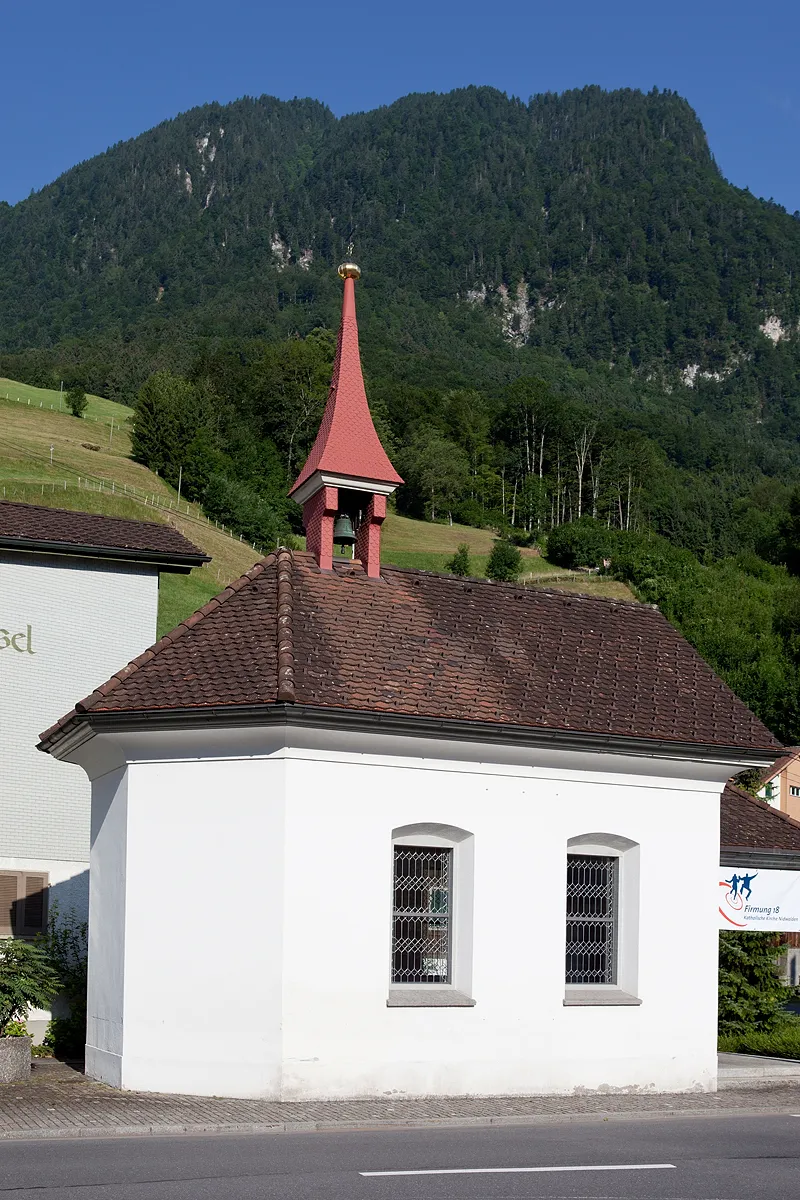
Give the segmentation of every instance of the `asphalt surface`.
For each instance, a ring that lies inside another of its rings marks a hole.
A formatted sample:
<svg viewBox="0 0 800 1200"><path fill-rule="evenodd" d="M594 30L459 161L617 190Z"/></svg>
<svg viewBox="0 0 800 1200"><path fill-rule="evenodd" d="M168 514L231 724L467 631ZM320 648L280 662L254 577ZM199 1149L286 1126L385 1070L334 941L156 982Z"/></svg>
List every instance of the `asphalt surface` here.
<svg viewBox="0 0 800 1200"><path fill-rule="evenodd" d="M257 1200L796 1200L800 1195L800 1117L778 1114L767 1116L698 1116L693 1118L584 1120L514 1128L323 1133L90 1140L9 1141L0 1144L0 1200Z"/></svg>

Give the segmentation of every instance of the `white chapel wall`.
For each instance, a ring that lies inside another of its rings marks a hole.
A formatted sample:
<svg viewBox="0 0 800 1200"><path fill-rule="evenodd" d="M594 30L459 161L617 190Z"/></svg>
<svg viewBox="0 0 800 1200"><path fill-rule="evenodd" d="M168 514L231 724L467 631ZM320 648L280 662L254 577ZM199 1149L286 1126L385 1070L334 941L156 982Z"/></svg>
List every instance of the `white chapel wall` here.
<svg viewBox="0 0 800 1200"><path fill-rule="evenodd" d="M705 881L718 860L719 796L714 788L673 787L668 780L630 778L612 782L587 772L556 779L523 771L496 773L422 762L383 767L362 758L361 762L295 761L287 764L286 875L284 946L284 1098L384 1094L566 1092L577 1088L681 1090L716 1086L717 933ZM432 820L465 828L474 834L473 1008L389 1008L391 833L393 827ZM590 830L617 834L638 844L640 860L638 1007L564 1007L566 842Z"/></svg>
<svg viewBox="0 0 800 1200"><path fill-rule="evenodd" d="M114 1086L122 1087L123 1030L125 1013L126 957L125 919L126 915L126 873L128 808L128 776L124 769L104 772L93 784L92 801L91 837L94 858L89 919L88 990L93 1000L87 1013L86 1068L92 1076Z"/></svg>
<svg viewBox="0 0 800 1200"><path fill-rule="evenodd" d="M344 1096L571 1092L579 1089L704 1090L716 1085L716 927L706 885L718 862L719 782L711 769L643 762L642 772L575 769L465 761L422 743L416 757L284 749L226 758L226 734L193 734L104 736L94 740L96 763L112 759L116 745L132 764L127 767L126 852L114 917L124 928L124 1044L118 1073L123 1087L147 1090L300 1099ZM389 1008L393 829L430 822L470 832L474 854L471 982L475 1007ZM567 842L591 834L614 835L638 847L639 931L636 977L640 1006L565 1007L565 889ZM97 836L91 867L109 850Z"/></svg>
<svg viewBox="0 0 800 1200"><path fill-rule="evenodd" d="M213 1078L212 1093L234 1095L276 1094L280 1089L282 994L284 764L280 761L251 761L135 764L128 768L126 833L125 890L116 901L124 904L125 962L123 1086L130 1089L206 1093ZM92 878L105 856L101 843L95 840L91 864Z"/></svg>

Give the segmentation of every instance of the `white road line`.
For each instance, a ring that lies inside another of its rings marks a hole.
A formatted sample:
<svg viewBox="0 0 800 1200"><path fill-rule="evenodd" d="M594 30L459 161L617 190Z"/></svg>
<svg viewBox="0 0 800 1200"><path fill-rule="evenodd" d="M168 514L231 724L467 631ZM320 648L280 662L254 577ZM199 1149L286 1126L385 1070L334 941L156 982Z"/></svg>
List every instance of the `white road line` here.
<svg viewBox="0 0 800 1200"><path fill-rule="evenodd" d="M363 1177L417 1176L438 1175L528 1173L569 1172L648 1170L676 1169L674 1164L621 1164L619 1165L579 1165L557 1166L513 1167L479 1168L461 1168L417 1170L366 1171L358 1172Z"/></svg>

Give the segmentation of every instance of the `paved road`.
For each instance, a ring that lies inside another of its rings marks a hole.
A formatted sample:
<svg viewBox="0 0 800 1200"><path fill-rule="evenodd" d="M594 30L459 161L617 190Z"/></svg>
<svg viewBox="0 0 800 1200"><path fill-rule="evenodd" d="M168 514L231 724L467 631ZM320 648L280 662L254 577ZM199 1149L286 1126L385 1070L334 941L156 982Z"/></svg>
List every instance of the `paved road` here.
<svg viewBox="0 0 800 1200"><path fill-rule="evenodd" d="M796 1200L800 1192L800 1118L778 1114L767 1117L716 1117L563 1122L514 1128L323 1133L133 1139L22 1141L0 1143L0 1200L259 1200Z"/></svg>

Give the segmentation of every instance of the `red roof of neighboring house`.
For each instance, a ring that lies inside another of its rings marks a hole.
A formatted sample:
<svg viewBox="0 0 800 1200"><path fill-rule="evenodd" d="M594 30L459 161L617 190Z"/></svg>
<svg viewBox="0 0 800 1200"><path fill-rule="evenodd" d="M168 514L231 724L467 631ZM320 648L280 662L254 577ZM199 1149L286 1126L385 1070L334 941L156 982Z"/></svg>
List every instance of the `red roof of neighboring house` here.
<svg viewBox="0 0 800 1200"><path fill-rule="evenodd" d="M170 525L0 500L0 549L59 553L92 557L103 557L154 563L165 570L176 569L187 570L209 560L208 556Z"/></svg>
<svg viewBox="0 0 800 1200"><path fill-rule="evenodd" d="M721 846L730 849L737 848L800 851L800 823L729 781L722 794L721 811Z"/></svg>
<svg viewBox="0 0 800 1200"><path fill-rule="evenodd" d="M392 465L379 439L369 410L361 367L355 303L355 279L348 276L345 280L341 323L331 385L322 422L310 454L290 493L294 492L316 471L400 485L403 481Z"/></svg>
<svg viewBox="0 0 800 1200"><path fill-rule="evenodd" d="M294 703L320 709L424 718L728 748L775 753L780 744L656 608L640 605L384 566L380 579L369 579L358 564L348 563L322 573L310 553L282 550L263 561L75 707L75 711L42 735L43 749L50 748L63 730L87 714L183 711Z"/></svg>

